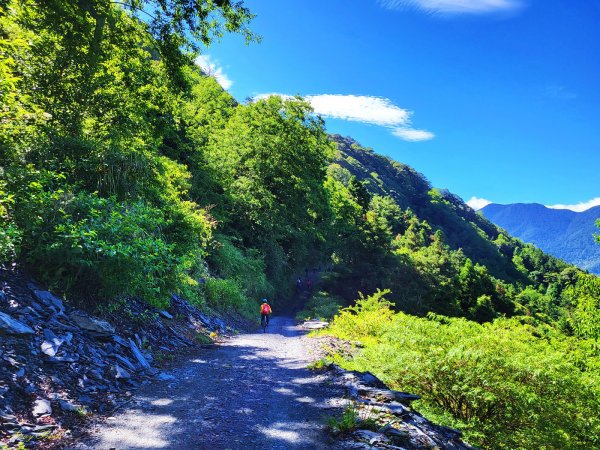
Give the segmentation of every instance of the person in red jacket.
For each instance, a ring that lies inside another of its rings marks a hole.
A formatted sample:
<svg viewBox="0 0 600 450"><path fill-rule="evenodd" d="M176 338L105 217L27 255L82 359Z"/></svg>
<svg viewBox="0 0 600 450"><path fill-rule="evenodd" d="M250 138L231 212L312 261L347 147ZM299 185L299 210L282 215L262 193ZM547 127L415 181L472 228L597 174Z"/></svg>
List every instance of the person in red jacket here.
<svg viewBox="0 0 600 450"><path fill-rule="evenodd" d="M261 322L262 324L264 319L266 322L267 327L269 323L269 316L272 312L270 305L267 303L267 299L263 299L262 301L261 310Z"/></svg>

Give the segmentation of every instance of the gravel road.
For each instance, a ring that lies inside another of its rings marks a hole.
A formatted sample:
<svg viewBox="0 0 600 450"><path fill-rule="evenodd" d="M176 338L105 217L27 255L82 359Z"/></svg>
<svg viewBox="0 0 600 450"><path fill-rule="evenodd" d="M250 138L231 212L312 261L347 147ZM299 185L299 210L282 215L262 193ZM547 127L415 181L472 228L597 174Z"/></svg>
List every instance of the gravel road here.
<svg viewBox="0 0 600 450"><path fill-rule="evenodd" d="M267 333L245 334L234 337L213 349L202 350L170 372L175 380L157 381L140 389L128 406L94 427L88 440L71 447L78 450L105 449L323 449L333 446L324 429L325 417L339 414L343 408L342 389L324 374L315 373L305 369L310 360L307 339L301 337L304 333L290 318L273 317Z"/></svg>

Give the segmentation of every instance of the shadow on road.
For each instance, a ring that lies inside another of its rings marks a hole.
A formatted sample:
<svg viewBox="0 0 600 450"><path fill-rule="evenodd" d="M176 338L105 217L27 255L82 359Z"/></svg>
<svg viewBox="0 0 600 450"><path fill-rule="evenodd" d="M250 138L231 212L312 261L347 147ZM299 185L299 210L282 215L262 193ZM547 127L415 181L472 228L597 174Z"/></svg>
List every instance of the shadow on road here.
<svg viewBox="0 0 600 450"><path fill-rule="evenodd" d="M141 390L130 408L107 420L87 443L73 447L79 449L262 449L327 448L329 439L324 430L325 417L340 413L344 403L341 399L342 389L330 381L325 374L316 374L305 368L308 362L304 341L299 337L303 333L289 318L273 317L267 334L261 332L238 336L218 348L203 351L172 372L175 380L152 383Z"/></svg>

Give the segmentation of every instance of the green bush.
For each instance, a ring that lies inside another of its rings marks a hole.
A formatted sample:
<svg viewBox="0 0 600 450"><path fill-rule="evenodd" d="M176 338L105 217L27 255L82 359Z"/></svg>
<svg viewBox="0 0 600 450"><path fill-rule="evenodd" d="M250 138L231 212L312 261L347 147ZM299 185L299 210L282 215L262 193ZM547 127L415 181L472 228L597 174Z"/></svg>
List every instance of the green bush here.
<svg viewBox="0 0 600 450"><path fill-rule="evenodd" d="M318 292L309 299L303 310L296 315L297 320L302 321L312 319L318 319L328 321L332 319L339 311L343 301L337 297L329 295L324 292Z"/></svg>
<svg viewBox="0 0 600 450"><path fill-rule="evenodd" d="M257 250L251 249L242 250L234 245L231 239L224 236L218 236L214 251L208 259L211 266L218 274L224 278L235 280L241 287L248 297L258 299L267 297L268 298L272 297L274 290L267 278L264 257Z"/></svg>
<svg viewBox="0 0 600 450"><path fill-rule="evenodd" d="M230 310L234 310L246 317L255 320L259 313L259 309L257 301L248 298L239 284L235 280L227 279L208 278L205 282L204 289L208 305L216 309L223 311Z"/></svg>
<svg viewBox="0 0 600 450"><path fill-rule="evenodd" d="M401 313L393 314L389 306L379 294L357 301L357 306L343 310L326 332L346 339L363 341L365 348L350 361L338 359L341 364L351 369L372 371L394 388L414 392L424 397L417 407L432 419L462 429L471 443L487 448L520 449L543 448L578 449L599 448L600 420L597 414L600 407L600 378L597 372L580 370L564 344L542 336L538 329L503 318L483 325L464 319L455 319L433 316L429 319L419 318Z"/></svg>
<svg viewBox="0 0 600 450"><path fill-rule="evenodd" d="M18 178L21 182L15 196L15 219L23 233L21 256L40 278L57 288L69 292L99 292L101 296L109 299L119 296L133 296L142 298L157 306L164 306L170 292L177 290L189 270L198 264L200 245L210 231L210 226L200 213L183 204L178 210L176 205L165 211L141 201L119 202L114 198L100 198L96 193L80 192L66 183L63 175L29 169ZM174 241L164 230L175 224L190 231L189 239L195 242L194 246L186 246ZM178 246L185 248L185 253Z"/></svg>
<svg viewBox="0 0 600 450"><path fill-rule="evenodd" d="M21 236L21 232L14 223L9 213L9 207L14 203L13 196L8 194L5 189L5 183L0 179L0 265L15 259L16 254Z"/></svg>

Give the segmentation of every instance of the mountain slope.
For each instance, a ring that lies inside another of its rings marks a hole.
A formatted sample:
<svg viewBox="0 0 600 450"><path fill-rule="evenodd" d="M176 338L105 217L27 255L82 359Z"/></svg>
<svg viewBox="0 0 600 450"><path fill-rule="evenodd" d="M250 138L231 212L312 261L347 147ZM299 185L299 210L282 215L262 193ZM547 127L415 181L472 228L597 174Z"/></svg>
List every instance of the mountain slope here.
<svg viewBox="0 0 600 450"><path fill-rule="evenodd" d="M334 135L333 140L337 143L338 153L335 163L363 182L372 194L389 196L403 209L410 208L420 220L424 220L432 226L433 230L441 230L445 237L445 242L453 249L462 249L465 255L474 261L486 266L493 276L512 281L522 281L522 274L515 269L510 255L503 254L493 242L500 236L500 230L487 219L476 213L457 196L446 190L433 189L425 176L406 165L362 147L351 138Z"/></svg>
<svg viewBox="0 0 600 450"><path fill-rule="evenodd" d="M600 216L600 205L582 212L548 208L539 204L523 204L519 203L506 205L494 204L488 205L481 210L484 216L516 237L533 244L548 253L596 274L600 274L600 248L595 242L593 236L598 230L594 223Z"/></svg>

